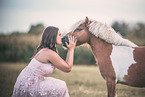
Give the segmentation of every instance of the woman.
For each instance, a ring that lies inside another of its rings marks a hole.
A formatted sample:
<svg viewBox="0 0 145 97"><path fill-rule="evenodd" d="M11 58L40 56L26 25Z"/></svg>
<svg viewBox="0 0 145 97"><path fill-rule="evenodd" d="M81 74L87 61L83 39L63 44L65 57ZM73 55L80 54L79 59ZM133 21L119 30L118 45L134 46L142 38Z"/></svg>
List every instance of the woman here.
<svg viewBox="0 0 145 97"><path fill-rule="evenodd" d="M67 48L68 46L68 51L66 59L66 61L65 61L58 55L56 47L57 45L61 45L63 43L61 42L62 36L58 28L50 26L46 28L43 33L41 42L39 46L38 46L34 55L29 65L24 68L18 77L14 87L14 91L13 92L12 97L69 97L67 87L64 81L50 77L45 77L45 75L47 75L53 72L55 68L55 67L64 72L70 72L73 64L74 49L76 44L74 37L69 36L69 43L68 45L66 41Z"/></svg>

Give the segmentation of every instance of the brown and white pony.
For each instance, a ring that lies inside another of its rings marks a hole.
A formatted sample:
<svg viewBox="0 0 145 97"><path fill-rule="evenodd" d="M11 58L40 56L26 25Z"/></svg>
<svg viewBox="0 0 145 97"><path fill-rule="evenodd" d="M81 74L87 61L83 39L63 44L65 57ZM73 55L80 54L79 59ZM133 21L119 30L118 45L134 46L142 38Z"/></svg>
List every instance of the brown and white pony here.
<svg viewBox="0 0 145 97"><path fill-rule="evenodd" d="M70 34L71 34L77 38L77 46L78 46L84 43L88 43L90 46L95 58L97 63L99 67L100 72L102 76L106 81L106 83L108 91L108 97L114 97L115 95L115 88L117 83L125 84L130 86L139 87L145 87L145 47L139 47L130 41L126 39L123 38L110 27L105 24L99 22L94 20L89 20L86 16L86 18L87 19L78 21L73 27L73 28Z"/></svg>

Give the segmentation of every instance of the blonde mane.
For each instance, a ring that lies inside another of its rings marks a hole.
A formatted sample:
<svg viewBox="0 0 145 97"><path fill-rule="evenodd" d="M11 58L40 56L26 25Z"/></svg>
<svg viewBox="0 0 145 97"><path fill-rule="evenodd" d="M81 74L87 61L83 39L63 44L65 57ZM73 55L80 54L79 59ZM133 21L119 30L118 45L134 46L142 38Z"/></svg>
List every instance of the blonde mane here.
<svg viewBox="0 0 145 97"><path fill-rule="evenodd" d="M123 37L112 28L108 26L107 25L100 22L94 20L90 20L90 22L91 22L88 26L90 33L101 39L105 40L106 42L114 45L123 46L133 47L137 47L137 45L136 45L132 42L126 39L122 38ZM72 28L72 32L79 26L84 23L85 23L85 20L81 20L77 22Z"/></svg>

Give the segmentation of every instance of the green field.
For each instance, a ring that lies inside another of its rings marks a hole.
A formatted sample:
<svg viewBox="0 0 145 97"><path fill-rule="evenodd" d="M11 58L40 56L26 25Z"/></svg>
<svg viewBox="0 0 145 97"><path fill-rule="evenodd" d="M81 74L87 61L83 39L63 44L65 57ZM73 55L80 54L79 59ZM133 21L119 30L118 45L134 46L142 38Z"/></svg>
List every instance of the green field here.
<svg viewBox="0 0 145 97"><path fill-rule="evenodd" d="M99 72L99 70L97 66L88 66L83 65L79 66L74 66L71 72L69 73L64 73L56 69L54 73L50 75L49 76L57 78L65 81L67 85L69 91L70 97L106 97L107 94L105 82L102 78ZM0 63L0 97L10 97L12 93L13 87L17 77L20 72L27 64L25 63ZM118 84L116 89L117 95L117 97L145 97L145 88L136 88L123 85Z"/></svg>

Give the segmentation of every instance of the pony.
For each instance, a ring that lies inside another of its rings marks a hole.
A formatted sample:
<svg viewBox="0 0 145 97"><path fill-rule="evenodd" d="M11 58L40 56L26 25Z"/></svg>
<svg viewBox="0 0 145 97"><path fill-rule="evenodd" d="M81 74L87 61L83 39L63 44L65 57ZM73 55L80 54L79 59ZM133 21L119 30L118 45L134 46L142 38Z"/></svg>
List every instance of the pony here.
<svg viewBox="0 0 145 97"><path fill-rule="evenodd" d="M130 86L137 87L145 87L145 46L140 46L140 47L136 45L132 42L124 38L112 28L108 26L107 25L97 21L88 19L88 17L86 17L86 19L76 22L72 28L69 34L70 34L76 38L77 40L76 46L77 44L77 46L87 43L89 44L96 61L96 62L99 67L100 72L102 76L106 81L106 84L108 93L108 97L115 97L116 94L115 93L116 84L120 83L123 84Z"/></svg>

